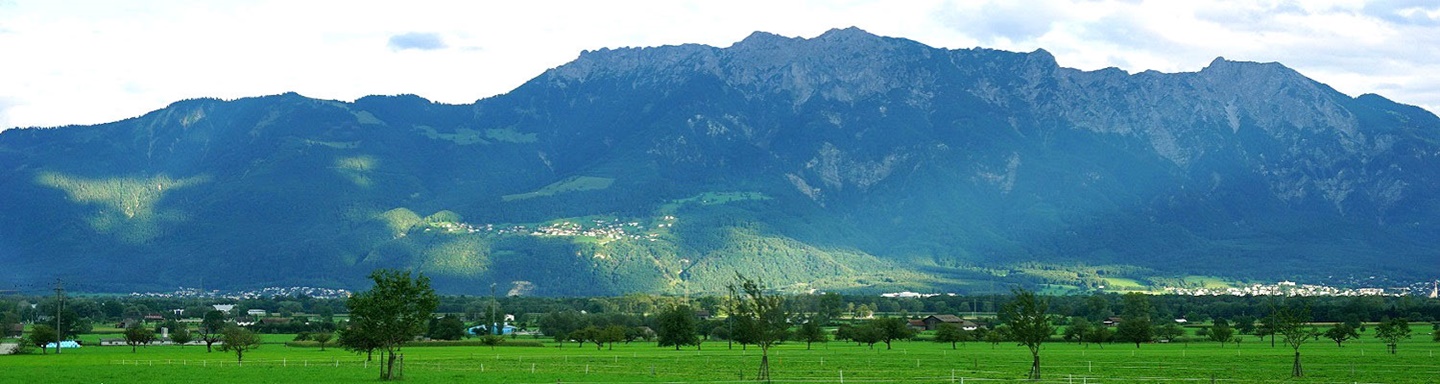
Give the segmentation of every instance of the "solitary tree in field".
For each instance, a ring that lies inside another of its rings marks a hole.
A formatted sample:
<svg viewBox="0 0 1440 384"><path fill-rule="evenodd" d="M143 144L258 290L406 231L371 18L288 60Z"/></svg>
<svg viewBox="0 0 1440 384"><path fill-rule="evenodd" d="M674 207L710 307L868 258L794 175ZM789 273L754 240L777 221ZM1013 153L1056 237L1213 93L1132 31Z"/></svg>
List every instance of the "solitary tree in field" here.
<svg viewBox="0 0 1440 384"><path fill-rule="evenodd" d="M1395 355L1397 345L1400 340L1411 338L1411 330L1406 320L1402 318L1395 318L1383 322L1376 328L1375 337L1385 342L1390 353Z"/></svg>
<svg viewBox="0 0 1440 384"><path fill-rule="evenodd" d="M212 310L205 313L199 327L197 329L198 338L205 343L208 353L213 351L212 347L215 342L220 341L223 332L226 328L225 313L218 310Z"/></svg>
<svg viewBox="0 0 1440 384"><path fill-rule="evenodd" d="M609 345L609 349L613 350L613 344L624 340L626 336L626 327L619 325L609 325L598 332L594 340L597 344L597 350L600 345L607 344Z"/></svg>
<svg viewBox="0 0 1440 384"><path fill-rule="evenodd" d="M597 326L589 325L582 328L576 329L570 332L567 336L569 340L574 341L578 344L577 348L584 347L584 344L598 338L598 334L600 330ZM597 349L600 349L601 346L597 344Z"/></svg>
<svg viewBox="0 0 1440 384"><path fill-rule="evenodd" d="M44 324L37 324L32 326L30 335L26 338L28 343L42 349L42 354L46 354L48 344L53 343L57 343L57 350L59 347L57 334L52 326Z"/></svg>
<svg viewBox="0 0 1440 384"><path fill-rule="evenodd" d="M824 343L828 340L820 324L822 317L812 317L801 326L797 335L799 340L806 342L807 350L811 349L811 343L817 342Z"/></svg>
<svg viewBox="0 0 1440 384"><path fill-rule="evenodd" d="M887 351L891 349L893 340L907 340L914 337L916 331L908 326L908 322L902 318L882 318L869 321L871 325L880 331L881 341L885 343Z"/></svg>
<svg viewBox="0 0 1440 384"><path fill-rule="evenodd" d="M251 331L237 326L230 326L222 334L222 343L219 349L222 351L232 351L236 353L237 359L237 364L243 364L243 356L244 352L256 349L260 346L261 341L258 335Z"/></svg>
<svg viewBox="0 0 1440 384"><path fill-rule="evenodd" d="M1291 346L1294 352L1294 360L1292 370L1292 377L1304 377L1303 367L1302 369L1300 348L1305 342L1318 337L1320 333L1315 327L1306 325L1310 318L1310 311L1289 307L1280 307L1273 311L1269 319L1275 333L1281 336L1286 344Z"/></svg>
<svg viewBox="0 0 1440 384"><path fill-rule="evenodd" d="M1208 338L1221 344L1221 348L1233 339L1234 330L1225 319L1215 319L1213 327L1208 329Z"/></svg>
<svg viewBox="0 0 1440 384"><path fill-rule="evenodd" d="M487 334L480 337L481 345L488 346L492 351L497 346L502 344L504 340L504 336L489 334Z"/></svg>
<svg viewBox="0 0 1440 384"><path fill-rule="evenodd" d="M147 345L155 341L155 333L150 329L142 326L137 322L130 325L123 333L126 344L132 346L132 353L137 352L137 346L142 344Z"/></svg>
<svg viewBox="0 0 1440 384"><path fill-rule="evenodd" d="M1002 307L1001 316L1009 319L1010 334L1019 344L1027 347L1032 355L1032 363L1029 378L1033 380L1041 379L1039 349L1042 343L1055 333L1056 328L1052 325L1050 315L1047 314L1048 304L1047 300L1040 298L1032 292L1017 287L1013 292L1015 297Z"/></svg>
<svg viewBox="0 0 1440 384"><path fill-rule="evenodd" d="M1063 339L1069 341L1075 341L1083 344L1088 342L1084 336L1093 331L1093 325L1087 319L1077 316L1070 318L1068 326L1063 330Z"/></svg>
<svg viewBox="0 0 1440 384"><path fill-rule="evenodd" d="M170 340L174 343L183 347L186 344L193 341L193 333L182 325L181 326L170 332Z"/></svg>
<svg viewBox="0 0 1440 384"><path fill-rule="evenodd" d="M675 305L660 314L656 321L658 345L662 347L673 346L678 350L685 345L700 345L700 339L697 332L698 319L693 309L687 305Z"/></svg>
<svg viewBox="0 0 1440 384"><path fill-rule="evenodd" d="M942 323L938 325L935 340L937 342L947 342L952 344L952 349L956 349L956 343L968 341L969 337L969 332L963 329L959 325L948 323Z"/></svg>
<svg viewBox="0 0 1440 384"><path fill-rule="evenodd" d="M311 335L311 340L316 341L319 345L322 351L324 351L327 344L332 339L333 335L328 332L320 332Z"/></svg>
<svg viewBox="0 0 1440 384"><path fill-rule="evenodd" d="M1172 321L1165 321L1164 325L1156 328L1155 333L1156 337L1166 342L1172 342L1185 334L1184 329L1178 324Z"/></svg>
<svg viewBox="0 0 1440 384"><path fill-rule="evenodd" d="M992 349L996 348L998 344L1010 338L1010 330L1008 325L1004 325L1002 324L984 333L981 337L984 341L992 344Z"/></svg>
<svg viewBox="0 0 1440 384"><path fill-rule="evenodd" d="M370 276L375 284L371 290L354 295L345 303L350 310L349 330L359 339L373 342L374 350L382 352L384 364L380 364L380 379L385 380L398 379L394 370L397 353L404 344L423 334L425 326L438 305L438 297L430 286L429 279L421 274L412 279L410 273L383 269L373 272Z"/></svg>
<svg viewBox="0 0 1440 384"><path fill-rule="evenodd" d="M1117 325L1116 337L1121 340L1134 343L1137 348L1143 343L1148 343L1154 339L1155 334L1151 319L1153 311L1147 295L1140 293L1134 292L1123 295L1124 307L1122 321Z"/></svg>
<svg viewBox="0 0 1440 384"><path fill-rule="evenodd" d="M1090 332L1083 336L1087 342L1093 343L1099 345L1103 350L1104 343L1112 341L1113 333L1108 327L1102 326L1097 326Z"/></svg>
<svg viewBox="0 0 1440 384"><path fill-rule="evenodd" d="M783 297L766 292L763 282L749 279L737 273L736 281L727 285L734 308L733 316L749 320L751 329L747 330L754 342L763 352L756 380L770 381L768 353L773 345L785 340L788 336L790 313L786 310Z"/></svg>
<svg viewBox="0 0 1440 384"><path fill-rule="evenodd" d="M1258 324L1253 329L1253 335L1261 337L1262 342L1266 336L1270 336L1270 343L1272 348L1275 347L1276 335L1278 334L1275 322L1277 321L1272 314L1258 320Z"/></svg>
<svg viewBox="0 0 1440 384"><path fill-rule="evenodd" d="M883 341L883 332L872 324L867 323L850 329L850 338L858 344L863 344L868 345L872 350L875 344Z"/></svg>
<svg viewBox="0 0 1440 384"><path fill-rule="evenodd" d="M1343 347L1343 342L1353 339L1358 339L1359 337L1357 329L1349 325L1350 324L1341 323L1329 329L1323 333L1323 336L1336 342L1338 347Z"/></svg>

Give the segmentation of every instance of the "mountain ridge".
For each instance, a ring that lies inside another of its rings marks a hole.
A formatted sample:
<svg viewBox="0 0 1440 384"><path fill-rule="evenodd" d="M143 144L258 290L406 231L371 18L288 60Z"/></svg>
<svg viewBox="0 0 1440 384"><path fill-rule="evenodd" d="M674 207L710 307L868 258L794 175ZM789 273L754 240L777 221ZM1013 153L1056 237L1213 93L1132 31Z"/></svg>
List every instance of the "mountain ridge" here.
<svg viewBox="0 0 1440 384"><path fill-rule="evenodd" d="M155 281L97 271L152 271L168 285L202 279L211 285L307 283L353 286L373 267L410 268L430 273L444 289L467 293L487 284L523 282L534 295L717 290L735 270L756 274L778 285L843 290L930 289L966 292L994 288L994 281L1093 288L1112 276L1167 281L1184 275L1219 274L1234 278L1326 276L1385 271L1415 277L1437 274L1428 240L1438 237L1440 117L1375 95L1347 96L1278 63L1238 62L1217 58L1200 71L1173 73L1065 69L1044 49L1022 54L981 48L947 50L847 27L805 40L758 32L726 48L697 45L590 50L509 92L465 105L438 104L415 95L369 96L350 102L312 99L293 93L252 98L184 100L139 117L95 126L0 131L0 225L0 254L21 266L0 277L20 282L49 280L41 270L90 278L111 290L156 285ZM1254 273L1214 265L1218 259L1253 264Z"/></svg>

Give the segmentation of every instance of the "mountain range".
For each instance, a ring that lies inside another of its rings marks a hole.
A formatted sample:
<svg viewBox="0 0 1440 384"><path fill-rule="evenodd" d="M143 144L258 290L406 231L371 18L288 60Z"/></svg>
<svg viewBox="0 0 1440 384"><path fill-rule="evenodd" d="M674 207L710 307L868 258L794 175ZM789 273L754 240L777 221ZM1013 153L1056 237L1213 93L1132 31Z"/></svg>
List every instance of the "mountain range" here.
<svg viewBox="0 0 1440 384"><path fill-rule="evenodd" d="M1023 53L986 49L942 49L849 27L807 39L758 32L727 48L692 45L590 50L507 93L464 105L438 104L414 95L365 97L348 103L287 94L231 100L188 99L136 118L92 126L13 129L0 132L0 277L26 287L61 279L93 292L118 292L186 287L231 288L283 285L362 287L373 268L401 268L424 272L444 292L480 294L493 285L512 294L543 295L716 292L738 272L788 290L982 292L1017 284L1083 291L1121 283L1176 286L1220 280L1334 279L1366 275L1419 280L1440 275L1440 117L1372 94L1350 97L1278 63L1239 62L1218 58L1196 73L1065 69L1045 50Z"/></svg>

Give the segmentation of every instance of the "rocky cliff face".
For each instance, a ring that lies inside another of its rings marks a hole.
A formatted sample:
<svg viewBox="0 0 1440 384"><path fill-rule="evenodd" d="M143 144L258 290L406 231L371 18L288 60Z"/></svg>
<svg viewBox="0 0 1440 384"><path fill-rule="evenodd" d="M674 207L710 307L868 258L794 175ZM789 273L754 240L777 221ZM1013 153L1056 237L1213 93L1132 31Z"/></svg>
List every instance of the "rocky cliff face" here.
<svg viewBox="0 0 1440 384"><path fill-rule="evenodd" d="M476 281L524 281L539 293L574 294L673 290L686 280L715 285L699 272L752 268L781 284L857 287L963 287L976 279L1015 278L1016 274L974 275L974 270L1003 270L1021 263L1125 266L1107 269L1166 276L1196 273L1275 278L1389 271L1419 276L1440 273L1431 261L1440 203L1440 118L1371 94L1352 99L1279 64L1216 60L1199 72L1174 74L1061 68L1047 51L1020 53L981 49L945 50L849 28L802 40L758 32L727 48L692 45L590 51L511 92L464 106L438 105L416 97L368 97L349 104L290 95L230 101L188 100L140 118L92 127L10 131L0 134L0 196L9 204L0 216L0 252L28 266L61 259L73 273L93 273L84 254L104 255L106 268L205 269L214 265L261 265L284 274L261 281L358 281L369 268L388 266L435 271L463 289ZM554 220L570 223L615 220L656 225L651 232L614 235L620 229L534 229ZM585 277L563 281L534 270L582 270ZM10 279L37 279L35 273L11 271ZM507 234L460 231L508 227Z"/></svg>

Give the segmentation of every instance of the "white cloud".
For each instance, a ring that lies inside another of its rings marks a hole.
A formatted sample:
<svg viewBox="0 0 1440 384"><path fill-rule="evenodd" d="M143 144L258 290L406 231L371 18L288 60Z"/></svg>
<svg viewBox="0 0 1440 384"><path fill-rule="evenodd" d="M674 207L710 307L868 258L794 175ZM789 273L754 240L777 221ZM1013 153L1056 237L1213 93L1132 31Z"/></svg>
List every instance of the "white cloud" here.
<svg viewBox="0 0 1440 384"><path fill-rule="evenodd" d="M351 100L365 95L411 93L442 102L465 103L507 91L590 48L694 43L727 46L758 29L789 36L815 36L831 28L857 26L877 34L909 38L936 47L965 48L979 46L1020 51L1045 48L1063 65L1089 70L1113 66L1133 72L1151 69L1169 72L1198 70L1217 56L1240 60L1279 61L1351 95L1375 91L1395 100L1440 111L1440 49L1440 7L1428 1L1394 1L1357 4L1346 1L1173 2L1073 1L1049 0L1019 4L1008 1L683 1L610 1L473 2L287 1L231 2L156 1L71 3L67 1L0 2L0 86L0 127L101 123L136 116L181 99L201 97L235 98L295 91L311 97Z"/></svg>
<svg viewBox="0 0 1440 384"><path fill-rule="evenodd" d="M440 35L436 33L412 32L394 35L389 38L388 45L392 50L437 50L447 48L448 46Z"/></svg>

